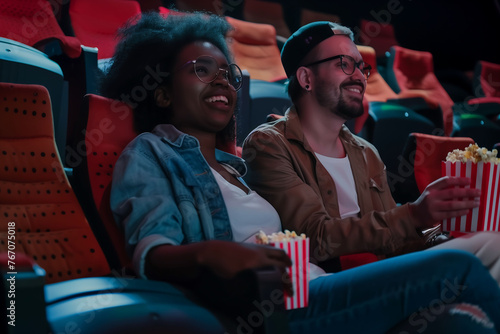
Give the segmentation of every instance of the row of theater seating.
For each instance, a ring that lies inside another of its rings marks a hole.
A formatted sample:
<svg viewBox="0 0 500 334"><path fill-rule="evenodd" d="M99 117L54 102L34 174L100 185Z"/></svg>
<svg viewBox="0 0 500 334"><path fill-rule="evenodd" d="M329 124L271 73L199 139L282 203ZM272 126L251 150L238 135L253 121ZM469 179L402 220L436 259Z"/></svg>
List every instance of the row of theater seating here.
<svg viewBox="0 0 500 334"><path fill-rule="evenodd" d="M450 137L470 137L481 146L491 149L500 141L500 90L495 90L496 76L500 76L500 65L479 61L476 68L476 96L471 96L465 101L454 102L442 86L433 71L432 55L427 52L411 50L398 46L392 46L387 53L386 65L382 67L377 66L376 54L373 48L366 46L358 46L359 50L365 61L371 64L374 69L367 83L365 97L369 104L368 117L359 134L375 145L387 167L388 175L396 179L403 177L401 170L404 169L405 161L402 155L409 133L416 132ZM416 193L410 197L393 188L393 196L400 202L415 198Z"/></svg>

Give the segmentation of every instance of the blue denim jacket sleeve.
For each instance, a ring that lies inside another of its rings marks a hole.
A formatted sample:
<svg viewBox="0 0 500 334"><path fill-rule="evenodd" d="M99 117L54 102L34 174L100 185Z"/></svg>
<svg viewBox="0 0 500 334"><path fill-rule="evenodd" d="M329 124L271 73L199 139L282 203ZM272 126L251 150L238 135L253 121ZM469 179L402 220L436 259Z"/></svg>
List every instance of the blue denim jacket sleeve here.
<svg viewBox="0 0 500 334"><path fill-rule="evenodd" d="M144 272L143 263L147 252L153 247L160 244L167 244L178 245L182 243L184 238L182 231L182 218L179 210L173 198L171 180L168 179L150 154L133 147L128 147L121 155L114 168L111 196L111 206L115 219L124 231L127 251L140 259L134 259L134 264L139 260L140 264L136 271L140 276ZM147 236L149 247L140 247L135 255L136 245Z"/></svg>
<svg viewBox="0 0 500 334"><path fill-rule="evenodd" d="M124 231L127 250L132 256L134 266L137 274L144 278L144 262L148 251L155 246L163 244L178 245L212 239L233 240L226 207L222 196L208 165L201 154L198 142L192 137L185 135L178 137L168 138L168 132L155 134L151 133L142 134L129 144L121 154L114 168L111 195L111 208L116 221ZM219 153L223 159L239 159L226 153Z"/></svg>

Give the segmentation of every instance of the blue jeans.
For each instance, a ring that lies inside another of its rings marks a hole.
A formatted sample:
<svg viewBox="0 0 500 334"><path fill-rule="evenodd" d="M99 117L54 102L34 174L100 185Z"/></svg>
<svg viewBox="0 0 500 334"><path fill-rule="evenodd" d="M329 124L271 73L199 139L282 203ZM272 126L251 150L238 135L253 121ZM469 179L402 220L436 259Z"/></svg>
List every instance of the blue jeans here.
<svg viewBox="0 0 500 334"><path fill-rule="evenodd" d="M496 328L500 328L500 289L497 283L477 258L469 253L457 250L435 250L409 254L365 265L328 276L320 277L310 282L310 292L309 307L288 311L291 333L384 333L405 319L412 322L416 328L424 328L445 305L451 303L467 302L481 307L495 324Z"/></svg>

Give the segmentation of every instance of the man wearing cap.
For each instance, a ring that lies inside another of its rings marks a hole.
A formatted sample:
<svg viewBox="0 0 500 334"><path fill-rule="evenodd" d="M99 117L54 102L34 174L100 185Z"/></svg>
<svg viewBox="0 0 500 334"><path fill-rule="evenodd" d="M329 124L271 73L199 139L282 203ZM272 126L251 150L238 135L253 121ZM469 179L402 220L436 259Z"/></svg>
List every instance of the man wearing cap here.
<svg viewBox="0 0 500 334"><path fill-rule="evenodd" d="M382 257L425 248L421 231L434 226L444 218L464 215L472 208L478 206L479 191L475 189L453 189L452 186L463 186L471 182L466 178L442 178L429 185L415 202L397 206L392 197L387 181L385 167L375 147L365 140L352 134L344 123L363 114L363 97L370 68L363 60L354 43L351 30L338 24L323 21L311 23L299 29L287 41L283 47L281 56L283 65L289 79L288 91L293 105L281 119L260 126L249 135L243 146L243 156L249 168L245 181L275 207L280 216L283 228L310 236L311 259L328 271L340 271L338 255L371 252ZM496 280L500 281L499 249L497 245L490 259L480 259L490 268L496 266ZM461 246L454 240L437 247L468 249L477 255L477 241L470 247ZM483 234L474 238L482 243L491 244L493 239L500 240L498 234Z"/></svg>

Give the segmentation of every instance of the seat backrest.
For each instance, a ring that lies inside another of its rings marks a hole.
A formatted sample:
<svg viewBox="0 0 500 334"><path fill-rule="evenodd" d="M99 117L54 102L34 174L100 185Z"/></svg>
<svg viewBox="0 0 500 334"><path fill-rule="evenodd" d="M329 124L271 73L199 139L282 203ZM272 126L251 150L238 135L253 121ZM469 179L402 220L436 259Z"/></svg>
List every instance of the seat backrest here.
<svg viewBox="0 0 500 334"><path fill-rule="evenodd" d="M81 44L78 38L65 35L59 25L53 11L61 11L62 7L61 2L57 1L40 0L36 1L26 0L2 0L0 3L0 36L10 39L18 41L24 44L38 48L42 48L48 42L54 39L58 41L64 53L71 58L77 58L81 52ZM53 3L56 8L51 8Z"/></svg>
<svg viewBox="0 0 500 334"><path fill-rule="evenodd" d="M247 135L254 129L266 121L266 118L269 113L274 113L283 115L288 108L293 104L288 95L284 84L277 82L272 82L260 80L249 80L244 76L243 86L244 85L238 98L241 104L241 108L237 112L237 129L238 145L242 144ZM248 87L248 92L244 91Z"/></svg>
<svg viewBox="0 0 500 334"><path fill-rule="evenodd" d="M404 147L401 160L402 170L401 177L395 184L396 190L394 196L398 203L404 203L416 200L427 186L429 184L441 177L441 161L445 160L448 153L455 149L462 149L475 142L472 138L460 137L447 137L415 132L409 134Z"/></svg>
<svg viewBox="0 0 500 334"><path fill-rule="evenodd" d="M427 118L406 107L378 102L370 102L369 117L361 136L370 141L378 150L382 160L386 164L388 181L392 191L394 191L392 186L400 177L401 162L398 159L403 151L405 141L409 134L413 132L430 133L434 131L435 127L434 123Z"/></svg>
<svg viewBox="0 0 500 334"><path fill-rule="evenodd" d="M389 99L396 99L397 95L390 87L382 76L378 71L377 66L377 59L375 50L372 46L367 46L357 45L358 50L360 53L365 63L371 65L372 69L370 73L370 77L368 78L366 87L365 94L366 99L370 102L374 101L385 102Z"/></svg>
<svg viewBox="0 0 500 334"><path fill-rule="evenodd" d="M453 128L453 110L452 112L453 101L439 82L434 72L433 59L431 52L412 50L398 46L394 46L390 48L390 53L386 70L387 84L401 97L422 97L433 108L440 107L442 110L445 135L450 135Z"/></svg>
<svg viewBox="0 0 500 334"><path fill-rule="evenodd" d="M474 83L475 95L478 97L495 97L500 98L500 64L497 64L485 61L478 61L476 64L474 74Z"/></svg>
<svg viewBox="0 0 500 334"><path fill-rule="evenodd" d="M69 5L69 14L73 30L76 37L86 46L98 48L98 59L102 59L111 58L114 52L115 47L118 41L117 36L118 29L131 19L138 18L141 13L141 8L138 1L118 0L72 0Z"/></svg>
<svg viewBox="0 0 500 334"><path fill-rule="evenodd" d="M109 199L113 168L121 152L129 142L138 135L133 128L133 117L131 108L123 103L92 94L87 94L84 99L80 123L81 128L79 141L81 148L80 164L74 166L75 180L75 186L82 206L87 216L92 217L91 222L95 234L105 251L112 268L119 271L123 268L129 267L130 259L125 251L124 237L122 232L114 221L109 204Z"/></svg>
<svg viewBox="0 0 500 334"><path fill-rule="evenodd" d="M486 147L487 149L491 150L496 143L500 142L500 126L489 119L485 116L477 114L458 114L455 116L456 120L456 127L453 132L453 137L471 137L481 147Z"/></svg>
<svg viewBox="0 0 500 334"><path fill-rule="evenodd" d="M0 251L13 250L7 243L8 227L15 226L15 251L26 254L47 272L47 283L83 277L106 275L111 271L100 246L95 238L63 169L60 158L55 146L50 98L47 90L44 86L0 83L0 152L3 166L0 171L0 232L1 238Z"/></svg>
<svg viewBox="0 0 500 334"><path fill-rule="evenodd" d="M385 57L385 54L392 46L399 45L395 35L394 26L388 23L384 24L378 22L362 19L360 22L360 28L359 39L358 43L372 47L375 51L376 57L380 59Z"/></svg>
<svg viewBox="0 0 500 334"><path fill-rule="evenodd" d="M230 49L234 57L234 61L241 69L249 72L251 79L255 79L267 81L277 81L286 79L286 74L282 65L280 53L277 43L275 28L269 24L265 24L249 22L236 19L227 16L226 19L234 29L228 33L227 40Z"/></svg>
<svg viewBox="0 0 500 334"><path fill-rule="evenodd" d="M447 154L455 149L462 149L474 143L474 139L467 137L451 137L437 136L420 133L412 133L411 135L414 139L415 147L413 163L416 183L421 194L426 186L441 177L441 162L445 161Z"/></svg>
<svg viewBox="0 0 500 334"><path fill-rule="evenodd" d="M290 35L290 29L285 18L284 2L282 5L281 1L275 1L249 0L244 0L244 17L245 21L269 24L275 27L278 36L282 36L286 40ZM225 16L233 16L231 12L227 12Z"/></svg>
<svg viewBox="0 0 500 334"><path fill-rule="evenodd" d="M36 84L44 86L48 89L51 99L52 104L55 138L59 153L64 160L68 113L68 98L62 69L56 62L48 58L46 54L34 48L19 42L13 40L0 37L0 82L5 82L21 84Z"/></svg>

